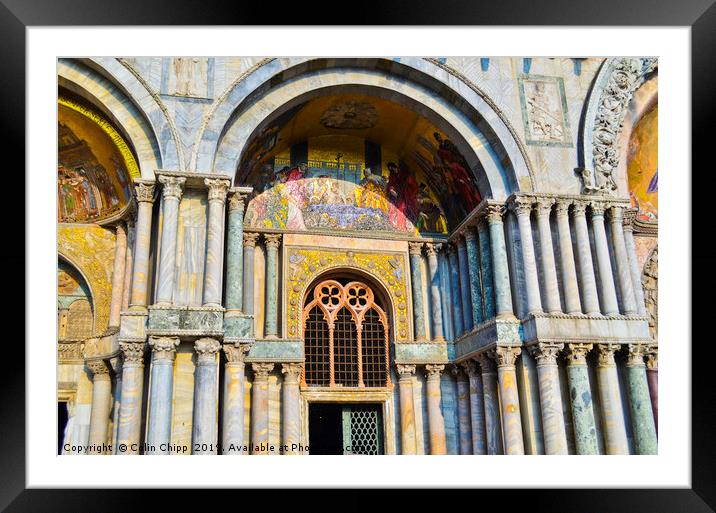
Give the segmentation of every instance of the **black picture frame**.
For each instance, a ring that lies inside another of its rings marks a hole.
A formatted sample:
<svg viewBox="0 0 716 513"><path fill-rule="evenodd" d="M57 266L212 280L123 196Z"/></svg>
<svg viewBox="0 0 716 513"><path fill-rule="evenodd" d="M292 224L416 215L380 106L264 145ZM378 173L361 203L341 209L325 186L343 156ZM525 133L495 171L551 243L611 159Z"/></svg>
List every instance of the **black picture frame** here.
<svg viewBox="0 0 716 513"><path fill-rule="evenodd" d="M338 21L377 25L530 25L691 26L692 140L693 176L686 170L673 170L707 191L706 183L695 180L714 167L709 160L714 134L716 62L711 52L716 48L716 5L713 0L609 0L595 1L557 0L550 3L514 0L461 3L454 0L418 4L393 0L362 2L352 18L340 13L335 3L285 5L268 14L260 2L252 5L217 1L157 0L111 2L96 0L0 0L0 45L2 112L2 141L7 154L17 159L13 169L25 169L25 108L27 104L25 81L26 29L31 26L56 25L272 25L301 22L313 25L336 25ZM558 512L716 512L716 427L713 414L716 398L711 351L706 346L713 341L708 320L712 310L711 291L716 289L716 253L708 239L710 200L693 195L695 200L682 208L692 208L692 276L697 277L692 293L692 319L680 320L696 345L692 343L692 487L688 489L654 489L476 490L469 493L480 502L464 503L453 501L454 491L412 490L400 508L411 507L411 502L425 507L430 499L437 499L445 508L488 508L492 498L511 509ZM162 509L173 509L199 492L193 490L133 491L125 489L98 490L26 489L25 436L25 347L18 342L24 339L21 323L9 320L20 301L15 297L15 307L6 307L5 333L0 409L1 476L0 481L0 509L10 512L31 511L147 511L148 499L161 494ZM23 240L28 234L15 213L6 217L5 237L13 228L17 249L0 255L14 290L24 290L18 269L24 268L26 275L33 271L26 266ZM29 198L34 184L25 183L22 195L16 182L6 187L10 212L25 212L24 198ZM268 494L274 504L264 503L264 508L293 507L284 501L296 492L257 492L265 498ZM359 493L352 490L341 500L347 510L358 509ZM213 504L219 505L235 491L211 491ZM690 339L669 342L688 346ZM330 492L324 492L325 504L331 503ZM241 490L243 508L248 492ZM26 310L25 323L33 321Z"/></svg>

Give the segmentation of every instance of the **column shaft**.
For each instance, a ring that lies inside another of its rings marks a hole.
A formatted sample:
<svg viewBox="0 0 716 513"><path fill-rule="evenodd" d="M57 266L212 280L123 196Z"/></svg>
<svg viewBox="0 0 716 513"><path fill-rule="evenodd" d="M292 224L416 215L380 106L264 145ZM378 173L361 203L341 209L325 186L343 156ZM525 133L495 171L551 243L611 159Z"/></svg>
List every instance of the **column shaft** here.
<svg viewBox="0 0 716 513"><path fill-rule="evenodd" d="M480 364L484 398L485 423L486 435L486 446L488 455L504 454L502 433L500 417L500 404L498 390L498 380L494 362L484 353L478 356L478 360Z"/></svg>
<svg viewBox="0 0 716 513"><path fill-rule="evenodd" d="M594 416L593 407L586 356L592 348L592 344L569 344L567 352L568 365L567 370L571 408L577 454L582 455L594 455L599 453L598 446L596 424Z"/></svg>
<svg viewBox="0 0 716 513"><path fill-rule="evenodd" d="M430 279L431 313L432 315L433 341L445 341L444 335L442 309L440 280L437 253L440 249L441 245L427 244L426 246Z"/></svg>
<svg viewBox="0 0 716 513"><path fill-rule="evenodd" d="M254 372L254 380L252 388L251 418L252 454L268 454L269 430L269 417L268 390L269 386L268 377L274 367L274 363L255 363L251 365Z"/></svg>
<svg viewBox="0 0 716 513"><path fill-rule="evenodd" d="M602 310L605 315L618 315L619 311L609 251L607 238L604 223L604 207L600 204L592 204L592 220L598 269L599 269L599 281L603 306Z"/></svg>
<svg viewBox="0 0 716 513"><path fill-rule="evenodd" d="M585 213L586 204L579 202L574 202L573 211L579 266L579 274L584 310L587 315L598 315L600 311L596 281L592 258L590 239Z"/></svg>
<svg viewBox="0 0 716 513"><path fill-rule="evenodd" d="M254 315L254 262L255 246L258 235L257 233L244 233L243 240L243 304L244 314Z"/></svg>
<svg viewBox="0 0 716 513"><path fill-rule="evenodd" d="M224 377L224 386L222 416L222 453L230 455L244 455L243 447L244 443L244 392L245 370L244 358L249 346L243 345L224 344L224 350L226 358Z"/></svg>
<svg viewBox="0 0 716 513"><path fill-rule="evenodd" d="M459 437L459 454L473 454L473 448L471 422L470 399L470 387L467 375L458 367L453 367L452 371L456 378L457 390L458 431Z"/></svg>
<svg viewBox="0 0 716 513"><path fill-rule="evenodd" d="M135 237L134 266L132 276L132 292L130 302L130 308L141 310L146 309L147 301L147 291L149 268L149 255L151 238L152 218L152 212L154 197L154 184L139 183L135 186L138 209Z"/></svg>
<svg viewBox="0 0 716 513"><path fill-rule="evenodd" d="M560 296L552 238L550 223L550 218L553 200L542 198L538 200L537 215L537 220L539 233L541 261L542 265L545 284L545 306L548 313L557 313L561 312Z"/></svg>
<svg viewBox="0 0 716 513"><path fill-rule="evenodd" d="M278 248L280 244L281 234L268 235L264 235L266 247L266 272L265 276L266 292L265 325L264 334L265 338L277 338L278 333Z"/></svg>
<svg viewBox="0 0 716 513"><path fill-rule="evenodd" d="M156 295L156 302L166 304L172 302L176 269L175 268L179 205L182 194L182 187L186 180L185 178L160 175L159 180L163 185L162 191L163 195L161 242L158 276L158 283Z"/></svg>
<svg viewBox="0 0 716 513"><path fill-rule="evenodd" d="M469 378L470 418L472 449L472 454L479 455L487 454L485 419L484 393L483 388L482 377L475 361L470 360L463 363L463 367Z"/></svg>
<svg viewBox="0 0 716 513"><path fill-rule="evenodd" d="M517 348L505 347L498 347L491 351L491 355L496 359L499 389L503 435L505 447L505 454L512 455L524 455L524 445L520 409L515 367L514 363L521 350Z"/></svg>
<svg viewBox="0 0 716 513"><path fill-rule="evenodd" d="M425 323L422 294L423 286L420 266L421 266L422 243L409 243L410 254L411 281L413 305L415 340L425 340L426 336Z"/></svg>
<svg viewBox="0 0 716 513"><path fill-rule="evenodd" d="M127 224L127 241L125 255L125 265L122 300L121 311L127 310L130 303L132 280L133 258L135 235L135 229L133 223L129 222Z"/></svg>
<svg viewBox="0 0 716 513"><path fill-rule="evenodd" d="M146 439L147 445L146 454L169 454L169 443L171 439L171 431L173 392L173 367L176 348L179 344L179 338L159 337L150 337L149 343L152 348L151 381L149 396L149 408Z"/></svg>
<svg viewBox="0 0 716 513"><path fill-rule="evenodd" d="M637 312L641 316L647 316L645 304L644 292L642 286L641 277L641 273L637 259L635 244L633 233L633 222L636 212L630 209L626 213L624 217L624 222L623 231L628 259Z"/></svg>
<svg viewBox="0 0 716 513"><path fill-rule="evenodd" d="M568 454L567 438L561 397L557 357L563 346L562 344L547 344L541 343L530 348L531 352L537 363L540 404L545 450L546 455L563 454Z"/></svg>
<svg viewBox="0 0 716 513"><path fill-rule="evenodd" d="M610 211L611 233L613 242L619 287L621 295L623 313L627 315L636 315L637 309L632 280L632 273L624 235L623 226L622 209L619 207L612 207Z"/></svg>
<svg viewBox="0 0 716 513"><path fill-rule="evenodd" d="M477 326L483 322L482 289L480 275L480 262L475 232L473 228L467 227L463 235L465 238L469 271L470 285L470 293L472 309L472 320L473 326Z"/></svg>
<svg viewBox="0 0 716 513"><path fill-rule="evenodd" d="M531 224L532 201L524 198L518 197L513 204L513 209L517 217L520 238L522 249L522 256L525 278L525 284L527 300L527 308L529 313L537 313L542 311L539 283Z"/></svg>
<svg viewBox="0 0 716 513"><path fill-rule="evenodd" d="M656 430L647 380L646 369L644 362L644 346L630 345L626 368L632 427L634 435L635 450L636 454L658 454L658 448Z"/></svg>
<svg viewBox="0 0 716 513"><path fill-rule="evenodd" d="M597 371L598 384L602 414L603 429L607 454L628 454L628 446L625 423L622 406L616 365L614 359L614 351L618 350L620 346L616 344L598 344L599 355Z"/></svg>
<svg viewBox="0 0 716 513"><path fill-rule="evenodd" d="M446 437L444 419L440 405L441 403L440 375L444 369L444 365L426 365L427 389L427 405L429 426L430 448L431 455L442 455L447 454Z"/></svg>
<svg viewBox="0 0 716 513"><path fill-rule="evenodd" d="M89 433L88 443L91 448L89 454L105 454L105 446L108 442L109 418L112 404L111 383L111 379L108 366L101 360L87 361L87 366L93 375L92 403L91 407Z"/></svg>
<svg viewBox="0 0 716 513"><path fill-rule="evenodd" d="M652 347L646 355L647 361L647 371L646 369L649 392L654 419L655 427L658 435L658 353L656 347Z"/></svg>
<svg viewBox="0 0 716 513"><path fill-rule="evenodd" d="M570 229L568 213L569 203L563 202L558 202L556 209L556 215L559 241L562 278L564 292L565 306L568 314L581 314L582 312L577 276Z"/></svg>
<svg viewBox="0 0 716 513"><path fill-rule="evenodd" d="M218 363L216 357L222 345L214 338L201 338L196 341L194 347L197 357L195 372L194 403L192 429L192 454L218 454Z"/></svg>
<svg viewBox="0 0 716 513"><path fill-rule="evenodd" d="M496 314L498 318L514 318L514 314L512 308L512 297L511 293L509 272L502 217L504 207L500 205L488 205L488 217L493 273L493 279L495 288L496 308Z"/></svg>
<svg viewBox="0 0 716 513"><path fill-rule="evenodd" d="M413 392L413 379L416 369L415 365L396 365L399 376L400 419L401 450L403 454L413 455L417 454L417 446L414 405Z"/></svg>
<svg viewBox="0 0 716 513"><path fill-rule="evenodd" d="M230 181L221 179L207 179L203 180L208 189L208 214L205 271L204 279L203 300L204 305L218 306L222 305L222 270L225 202L227 190L230 185Z"/></svg>
<svg viewBox="0 0 716 513"><path fill-rule="evenodd" d="M469 331L473 328L472 313L472 306L470 296L470 277L467 250L463 238L459 235L457 238L457 252L459 265L460 279L461 309L462 311L464 331Z"/></svg>
<svg viewBox="0 0 716 513"><path fill-rule="evenodd" d="M282 390L283 395L282 402L282 443L285 447L284 454L299 454L300 434L300 391L299 384L301 369L301 364L283 364L282 369L284 376L284 380Z"/></svg>
<svg viewBox="0 0 716 513"><path fill-rule="evenodd" d="M242 310L243 306L243 235L244 201L243 195L237 192L233 192L229 199L228 229L227 238L226 261L226 278L225 305L228 310Z"/></svg>
<svg viewBox="0 0 716 513"><path fill-rule="evenodd" d="M127 237L125 223L119 222L116 226L116 235L114 261L113 267L111 299L110 305L109 326L118 327L120 322L120 314L122 306L124 278L125 272L127 245Z"/></svg>
<svg viewBox="0 0 716 513"><path fill-rule="evenodd" d="M123 444L127 449L123 452L118 450L118 454L139 454L139 446L141 439L141 429L144 374L144 362L145 343L119 342L123 358L121 392L121 399L117 440L118 445Z"/></svg>
<svg viewBox="0 0 716 513"><path fill-rule="evenodd" d="M484 218L478 221L478 230L480 253L480 262L482 274L483 295L484 303L485 319L492 319L495 315L495 303L494 294L493 273L491 257L490 237L487 225Z"/></svg>
<svg viewBox="0 0 716 513"><path fill-rule="evenodd" d="M451 244L449 247L449 259L450 277L452 293L452 297L454 336L455 340L464 333L463 315L462 308L462 298L460 284L460 272L458 260L458 255L455 246Z"/></svg>

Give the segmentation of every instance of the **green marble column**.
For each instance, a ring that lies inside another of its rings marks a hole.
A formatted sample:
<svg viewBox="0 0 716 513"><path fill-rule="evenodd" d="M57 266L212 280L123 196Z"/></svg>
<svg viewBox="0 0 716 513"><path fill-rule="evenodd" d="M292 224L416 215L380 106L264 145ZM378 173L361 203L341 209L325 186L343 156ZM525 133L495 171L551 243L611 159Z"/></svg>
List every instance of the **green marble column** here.
<svg viewBox="0 0 716 513"><path fill-rule="evenodd" d="M647 379L644 357L645 347L641 345L630 345L626 365L626 372L629 395L631 418L635 444L636 454L658 454L657 437Z"/></svg>
<svg viewBox="0 0 716 513"><path fill-rule="evenodd" d="M487 208L487 215L489 227L491 252L496 303L496 316L499 318L506 318L513 319L514 315L512 307L512 299L509 272L509 268L506 249L502 216L504 212L504 205L489 205Z"/></svg>
<svg viewBox="0 0 716 513"><path fill-rule="evenodd" d="M480 264L475 231L472 227L467 227L463 233L466 244L470 283L470 292L472 308L472 318L474 326L479 326L484 320L482 310L482 290L480 276Z"/></svg>
<svg viewBox="0 0 716 513"><path fill-rule="evenodd" d="M413 304L414 326L415 340L426 340L425 322L422 295L423 286L420 266L421 266L422 243L415 243L411 242L409 245L411 276L411 281Z"/></svg>
<svg viewBox="0 0 716 513"><path fill-rule="evenodd" d="M227 310L242 310L243 306L243 241L244 195L238 192L230 191L229 202L226 259L225 263L226 269L226 281L225 306Z"/></svg>
<svg viewBox="0 0 716 513"><path fill-rule="evenodd" d="M467 252L463 238L458 235L456 239L457 252L459 268L461 307L463 318L463 325L465 333L473 328L472 315L472 310L470 296L470 282Z"/></svg>
<svg viewBox="0 0 716 513"><path fill-rule="evenodd" d="M592 395L591 394L586 356L592 348L592 344L569 344L566 351L567 359L567 371L572 417L577 455L591 455L598 454L597 432L593 409Z"/></svg>
<svg viewBox="0 0 716 513"><path fill-rule="evenodd" d="M517 381L515 365L516 358L521 354L521 347L496 347L489 352L490 356L496 360L499 388L500 417L502 420L503 436L505 455L525 455Z"/></svg>
<svg viewBox="0 0 716 513"><path fill-rule="evenodd" d="M487 223L484 218L478 221L477 229L479 238L480 258L483 292L485 319L491 319L495 317L495 310L494 289L491 256L490 240L489 231Z"/></svg>
<svg viewBox="0 0 716 513"><path fill-rule="evenodd" d="M269 235L265 233L266 255L266 276L265 280L266 286L265 325L264 336L267 338L278 338L278 332L278 251L281 241L281 234L275 234Z"/></svg>

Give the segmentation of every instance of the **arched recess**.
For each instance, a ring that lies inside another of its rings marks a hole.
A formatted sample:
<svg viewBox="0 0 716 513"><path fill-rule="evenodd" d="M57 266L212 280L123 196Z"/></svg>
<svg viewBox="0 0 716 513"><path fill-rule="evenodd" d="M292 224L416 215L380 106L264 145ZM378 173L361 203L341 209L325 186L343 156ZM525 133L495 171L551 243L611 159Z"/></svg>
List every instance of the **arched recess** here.
<svg viewBox="0 0 716 513"><path fill-rule="evenodd" d="M503 199L513 192L533 189L534 182L526 155L508 123L481 91L428 60L416 58L386 59L303 59L288 58L264 61L234 84L216 103L209 114L204 129L199 133L190 165L198 171L234 176L244 148L252 133L277 112L284 112L312 95L325 93L327 88L358 88L418 108L456 142L468 159L486 197ZM478 161L484 171L479 173Z"/></svg>
<svg viewBox="0 0 716 513"><path fill-rule="evenodd" d="M169 127L170 122L148 90L125 68L115 59L80 60L76 59L58 59L58 84L95 107L113 123L132 146L136 154L142 178L154 180L154 170L166 167L178 168L180 160L175 140Z"/></svg>
<svg viewBox="0 0 716 513"><path fill-rule="evenodd" d="M622 133L633 96L658 70L658 60L654 58L611 58L605 60L595 78L583 111L579 134L578 155L578 170L582 177L585 192L626 195L626 186L619 182L620 169L626 165L623 157L624 147Z"/></svg>
<svg viewBox="0 0 716 513"><path fill-rule="evenodd" d="M89 281L80 268L66 257L61 255L58 261L58 303L59 323L58 330L60 340L78 340L91 337L94 332L94 304L92 290ZM77 321L86 322L89 326L77 326ZM77 319L77 313L81 318Z"/></svg>

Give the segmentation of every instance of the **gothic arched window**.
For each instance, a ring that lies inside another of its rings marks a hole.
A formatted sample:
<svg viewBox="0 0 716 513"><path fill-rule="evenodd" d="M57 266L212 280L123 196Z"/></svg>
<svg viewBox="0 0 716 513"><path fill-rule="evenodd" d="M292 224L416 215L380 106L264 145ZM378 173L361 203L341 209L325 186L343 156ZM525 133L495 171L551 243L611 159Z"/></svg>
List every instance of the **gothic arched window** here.
<svg viewBox="0 0 716 513"><path fill-rule="evenodd" d="M326 280L314 287L312 295L304 310L305 363L303 375L304 385L334 387L390 387L389 364L389 329L387 317L384 311L376 302L373 291L365 284L355 281L343 285L335 280Z"/></svg>

